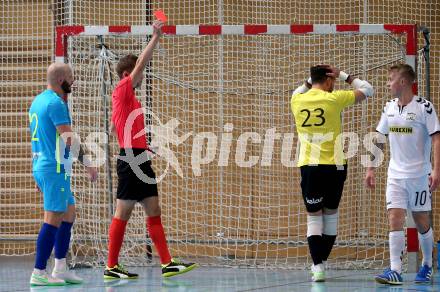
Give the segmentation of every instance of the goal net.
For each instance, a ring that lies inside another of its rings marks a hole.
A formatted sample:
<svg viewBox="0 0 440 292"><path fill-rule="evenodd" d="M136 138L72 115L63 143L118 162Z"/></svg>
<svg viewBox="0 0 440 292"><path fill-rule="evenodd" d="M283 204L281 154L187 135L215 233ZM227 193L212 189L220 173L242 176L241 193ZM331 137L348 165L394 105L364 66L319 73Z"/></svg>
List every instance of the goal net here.
<svg viewBox="0 0 440 292"><path fill-rule="evenodd" d="M361 155L368 155L363 143L364 137L375 128L384 104L389 98L385 87L389 65L406 61L415 66L415 26L353 25L288 25L284 26L248 25L227 26L168 26L155 52L142 86L135 91L146 112L146 121L151 131L150 138L158 153L153 159L153 166L160 180L158 185L164 226L172 255L187 258L203 264L240 266L270 266L300 268L310 265L306 236L306 214L301 195L299 171L296 167L297 135L290 108L290 92L307 79L310 66L322 63L332 64L371 83L376 89L376 95L363 104L350 107L343 114L343 131L352 133L350 143L355 154L349 161L348 175L340 208L338 236L329 264L337 268L357 267L361 268L382 267L387 259L388 233L384 196L386 164L382 164L377 175L377 190L369 191L362 187L365 168L361 164ZM116 139L111 135L107 144L105 140L111 111L111 93L118 80L114 67L119 58L129 53L139 54L148 42L152 27L133 26L117 27L58 27L56 57L73 65L77 86L69 100L75 130L92 149L95 157L102 162L99 180L92 186L80 165L75 168L72 183L77 199L77 215L72 244L72 256L75 263L104 264L107 256L108 229L113 213L117 181L115 167L118 150ZM120 260L127 265L144 265L149 263L151 243L147 236L144 212L138 205L129 221ZM337 82L338 89L350 88L342 82Z"/></svg>

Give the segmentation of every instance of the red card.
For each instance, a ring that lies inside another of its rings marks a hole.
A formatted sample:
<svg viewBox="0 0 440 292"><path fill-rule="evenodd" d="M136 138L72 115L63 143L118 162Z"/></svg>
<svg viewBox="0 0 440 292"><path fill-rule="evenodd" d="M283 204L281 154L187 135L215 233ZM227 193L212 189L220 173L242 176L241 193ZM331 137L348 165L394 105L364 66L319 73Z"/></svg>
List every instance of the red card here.
<svg viewBox="0 0 440 292"><path fill-rule="evenodd" d="M154 15L156 18L157 19L163 22L163 23L167 22L167 17L162 10L158 10L154 12Z"/></svg>

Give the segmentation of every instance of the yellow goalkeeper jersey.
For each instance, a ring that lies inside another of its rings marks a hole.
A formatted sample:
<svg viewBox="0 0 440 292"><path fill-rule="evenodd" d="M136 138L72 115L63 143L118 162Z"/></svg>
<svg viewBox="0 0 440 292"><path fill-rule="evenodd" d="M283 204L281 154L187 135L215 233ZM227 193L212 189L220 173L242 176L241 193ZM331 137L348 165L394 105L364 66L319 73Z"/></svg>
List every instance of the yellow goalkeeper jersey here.
<svg viewBox="0 0 440 292"><path fill-rule="evenodd" d="M300 141L300 152L298 162L298 166L323 164L328 165L341 165L346 164L341 143L337 143L337 138L341 132L341 113L344 108L355 103L355 98L354 91L348 91L344 90L329 92L313 88L305 93L292 95L291 102L291 109L294 116L296 127Z"/></svg>

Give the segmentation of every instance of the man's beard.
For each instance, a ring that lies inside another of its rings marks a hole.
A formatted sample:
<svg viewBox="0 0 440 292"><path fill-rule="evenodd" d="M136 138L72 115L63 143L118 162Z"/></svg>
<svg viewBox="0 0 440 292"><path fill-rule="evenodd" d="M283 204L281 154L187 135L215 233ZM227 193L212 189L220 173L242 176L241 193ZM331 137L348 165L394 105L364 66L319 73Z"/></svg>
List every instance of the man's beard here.
<svg viewBox="0 0 440 292"><path fill-rule="evenodd" d="M67 93L71 93L71 84L69 84L65 79L61 85L61 87L64 92L64 93L69 94Z"/></svg>

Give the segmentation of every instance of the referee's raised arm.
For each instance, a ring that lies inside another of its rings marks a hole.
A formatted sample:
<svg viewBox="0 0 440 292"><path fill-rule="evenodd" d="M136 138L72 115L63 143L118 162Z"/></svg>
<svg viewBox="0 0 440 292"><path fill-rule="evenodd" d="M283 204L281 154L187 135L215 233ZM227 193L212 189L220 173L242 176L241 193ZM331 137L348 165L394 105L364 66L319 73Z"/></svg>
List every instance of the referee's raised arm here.
<svg viewBox="0 0 440 292"><path fill-rule="evenodd" d="M148 44L145 48L140 55L132 72L130 73L133 87L135 88L142 82L143 76L143 72L146 66L151 59L155 48L157 45L162 34L162 30L163 24L161 21L154 21L153 26L153 34L151 39Z"/></svg>

